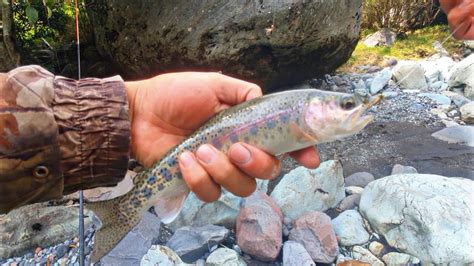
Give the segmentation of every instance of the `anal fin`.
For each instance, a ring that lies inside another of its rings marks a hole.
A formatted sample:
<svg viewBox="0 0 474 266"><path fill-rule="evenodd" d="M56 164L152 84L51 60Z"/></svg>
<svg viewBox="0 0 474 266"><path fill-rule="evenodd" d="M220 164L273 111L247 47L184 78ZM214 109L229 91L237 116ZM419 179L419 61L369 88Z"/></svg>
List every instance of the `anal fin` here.
<svg viewBox="0 0 474 266"><path fill-rule="evenodd" d="M168 194L162 194L153 205L154 205L154 210L158 217L163 223L167 224L173 221L179 214L183 206L184 202L189 194L189 190L186 185L183 184L180 188L175 188L173 192Z"/></svg>

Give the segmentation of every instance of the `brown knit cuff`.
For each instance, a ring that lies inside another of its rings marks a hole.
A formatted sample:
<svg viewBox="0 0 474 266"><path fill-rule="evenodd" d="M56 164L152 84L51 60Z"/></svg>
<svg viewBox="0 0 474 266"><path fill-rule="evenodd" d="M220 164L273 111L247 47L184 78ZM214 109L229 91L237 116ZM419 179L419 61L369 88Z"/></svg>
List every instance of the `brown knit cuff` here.
<svg viewBox="0 0 474 266"><path fill-rule="evenodd" d="M80 189L87 189L102 186L108 186L115 185L122 180L126 172L129 157L130 125L128 114L128 103L123 80L118 76L105 79L84 79L77 81L58 76L54 80L55 95L53 105L53 112L58 125L61 160L60 164L64 177L64 195Z"/></svg>

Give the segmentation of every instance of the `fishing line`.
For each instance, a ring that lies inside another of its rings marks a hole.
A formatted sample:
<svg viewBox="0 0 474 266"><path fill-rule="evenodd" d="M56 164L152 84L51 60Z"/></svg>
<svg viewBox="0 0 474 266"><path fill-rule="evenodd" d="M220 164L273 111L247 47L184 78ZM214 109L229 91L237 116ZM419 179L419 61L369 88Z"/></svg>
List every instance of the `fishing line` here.
<svg viewBox="0 0 474 266"><path fill-rule="evenodd" d="M83 190L79 190L79 202L80 200L79 207L79 262L80 266L84 266L85 249L84 244L85 246L84 235L84 199ZM78 65L77 63L78 71L78 81L81 77L81 60L80 45L79 22L79 15L78 0L74 0L75 10L76 35L77 57Z"/></svg>
<svg viewBox="0 0 474 266"><path fill-rule="evenodd" d="M441 46L449 40L464 24L465 23L461 23L459 26L440 43L441 45ZM393 86L395 86L397 87L416 70L416 68L412 68L412 70L399 81ZM437 53L436 51L429 56L430 57L436 54Z"/></svg>

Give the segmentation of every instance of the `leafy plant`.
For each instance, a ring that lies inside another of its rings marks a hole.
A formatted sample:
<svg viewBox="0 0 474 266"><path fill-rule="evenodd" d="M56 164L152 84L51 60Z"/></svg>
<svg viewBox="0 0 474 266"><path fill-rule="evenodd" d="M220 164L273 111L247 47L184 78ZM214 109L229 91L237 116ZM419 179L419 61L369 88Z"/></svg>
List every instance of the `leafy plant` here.
<svg viewBox="0 0 474 266"><path fill-rule="evenodd" d="M362 27L366 29L376 30L382 28L390 28L400 32L430 26L440 13L441 11L436 0L365 0L363 5L362 20Z"/></svg>

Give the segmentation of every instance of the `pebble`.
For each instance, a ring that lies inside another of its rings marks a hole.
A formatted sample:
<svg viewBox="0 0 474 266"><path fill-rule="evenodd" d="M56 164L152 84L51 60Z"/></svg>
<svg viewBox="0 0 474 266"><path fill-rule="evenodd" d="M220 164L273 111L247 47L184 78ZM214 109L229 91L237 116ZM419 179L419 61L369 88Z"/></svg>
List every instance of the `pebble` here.
<svg viewBox="0 0 474 266"><path fill-rule="evenodd" d="M326 263L331 263L336 258L338 249L336 236L329 216L321 212L313 211L305 214L295 221L293 229L290 231L289 240L293 240L302 244L315 262Z"/></svg>
<svg viewBox="0 0 474 266"><path fill-rule="evenodd" d="M343 246L348 246L359 245L365 243L369 240L369 236L368 232L364 229L364 222L362 217L357 210L346 210L338 216L332 220L332 224L339 243Z"/></svg>
<svg viewBox="0 0 474 266"><path fill-rule="evenodd" d="M451 99L445 95L433 93L420 93L419 96L421 97L425 97L429 98L435 102L436 103L442 105L450 105L451 103Z"/></svg>
<svg viewBox="0 0 474 266"><path fill-rule="evenodd" d="M395 164L392 169L391 174L392 175L403 174L418 173L416 169L417 168L415 168L411 166L406 166L399 164Z"/></svg>
<svg viewBox="0 0 474 266"><path fill-rule="evenodd" d="M344 198L339 204L337 208L339 211L343 211L357 208L357 207L359 204L361 196L360 194L353 194Z"/></svg>
<svg viewBox="0 0 474 266"><path fill-rule="evenodd" d="M362 194L364 190L364 188L356 186L347 186L349 187L345 187L345 192L347 195Z"/></svg>
<svg viewBox="0 0 474 266"><path fill-rule="evenodd" d="M286 241L283 246L283 266L295 266L306 265L310 266L312 265L316 265L311 257L308 252L303 245L298 242L289 240L291 241Z"/></svg>
<svg viewBox="0 0 474 266"><path fill-rule="evenodd" d="M211 253L207 259L206 261L206 265L209 266L219 266L223 265L236 266L243 266L247 265L243 259L241 258L237 252L231 249L227 248L218 248L218 249Z"/></svg>
<svg viewBox="0 0 474 266"><path fill-rule="evenodd" d="M368 250L360 246L354 246L352 250L353 258L362 262L370 263L371 266L384 266L384 263L375 256Z"/></svg>
<svg viewBox="0 0 474 266"><path fill-rule="evenodd" d="M388 265L405 265L409 264L411 260L411 256L407 254L394 252L390 252L382 256L382 260Z"/></svg>
<svg viewBox="0 0 474 266"><path fill-rule="evenodd" d="M194 227L189 226L178 229L165 245L172 249L184 262L191 263L204 256L204 255L213 245L217 245L223 242L228 236L230 232L225 227L213 225L204 225L206 226Z"/></svg>
<svg viewBox="0 0 474 266"><path fill-rule="evenodd" d="M282 232L283 216L278 206L271 197L262 192L257 192L245 199L244 203L237 218L236 233L237 242L243 252L248 254L257 259L263 261L274 261L280 252L282 241Z"/></svg>
<svg viewBox="0 0 474 266"><path fill-rule="evenodd" d="M386 99L391 99L395 98L399 95L398 92L392 91L386 91L382 93L382 94L385 100Z"/></svg>
<svg viewBox="0 0 474 266"><path fill-rule="evenodd" d="M385 246L381 243L377 241L374 241L369 244L369 249L371 252L373 254L378 257L384 252Z"/></svg>
<svg viewBox="0 0 474 266"><path fill-rule="evenodd" d="M385 87L388 83L392 76L392 72L391 72L390 68L384 68L384 69L376 74L370 86L370 93L373 95L377 93Z"/></svg>
<svg viewBox="0 0 474 266"><path fill-rule="evenodd" d="M462 121L466 122L468 124L474 124L474 101L464 105L460 108L461 116Z"/></svg>
<svg viewBox="0 0 474 266"><path fill-rule="evenodd" d="M346 187L351 186L364 187L369 183L375 180L374 176L370 173L366 172L359 172L352 174L345 178L345 185Z"/></svg>

